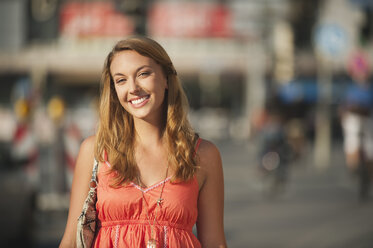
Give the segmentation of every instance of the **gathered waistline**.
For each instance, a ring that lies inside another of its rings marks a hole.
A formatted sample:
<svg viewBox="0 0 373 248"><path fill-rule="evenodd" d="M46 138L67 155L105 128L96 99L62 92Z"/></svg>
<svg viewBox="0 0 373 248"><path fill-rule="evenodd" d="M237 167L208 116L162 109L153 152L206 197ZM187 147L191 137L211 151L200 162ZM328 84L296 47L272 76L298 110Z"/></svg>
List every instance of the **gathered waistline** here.
<svg viewBox="0 0 373 248"><path fill-rule="evenodd" d="M99 227L108 227L126 225L138 225L136 224L145 225L149 225L149 224L148 220L115 220L111 221L103 221L99 222ZM192 232L192 228L189 227L182 224L172 223L171 223L167 221L157 221L155 224L155 226L167 226L167 227L179 229Z"/></svg>

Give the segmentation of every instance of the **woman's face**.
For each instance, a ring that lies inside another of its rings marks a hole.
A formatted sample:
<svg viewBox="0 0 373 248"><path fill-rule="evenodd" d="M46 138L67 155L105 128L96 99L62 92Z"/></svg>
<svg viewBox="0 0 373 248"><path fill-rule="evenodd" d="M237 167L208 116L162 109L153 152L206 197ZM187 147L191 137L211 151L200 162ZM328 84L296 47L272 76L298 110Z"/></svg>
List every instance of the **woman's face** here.
<svg viewBox="0 0 373 248"><path fill-rule="evenodd" d="M153 59L141 55L135 51L131 50L125 50L114 55L110 68L110 72L114 82L116 92L119 100L124 109L136 119L153 120L159 120L162 114L162 103L164 102L165 90L167 87L167 80L160 65L156 63Z"/></svg>

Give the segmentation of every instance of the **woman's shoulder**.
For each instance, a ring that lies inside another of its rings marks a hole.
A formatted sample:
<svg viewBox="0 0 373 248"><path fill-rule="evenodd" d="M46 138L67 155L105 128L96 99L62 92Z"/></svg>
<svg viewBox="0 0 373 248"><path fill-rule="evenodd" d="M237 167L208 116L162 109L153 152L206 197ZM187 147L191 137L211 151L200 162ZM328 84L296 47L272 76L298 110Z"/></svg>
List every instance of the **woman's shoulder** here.
<svg viewBox="0 0 373 248"><path fill-rule="evenodd" d="M93 155L94 151L95 143L95 138L96 140L95 134L84 139L83 140L80 146L80 153L86 154Z"/></svg>
<svg viewBox="0 0 373 248"><path fill-rule="evenodd" d="M201 137L199 146L197 150L197 155L199 159L200 165L201 168L208 169L213 169L217 167L215 166L221 166L221 157L220 152L217 146L212 142L208 140L204 139L203 140Z"/></svg>
<svg viewBox="0 0 373 248"><path fill-rule="evenodd" d="M91 135L93 136L90 136L86 138L82 141L81 147L84 148L94 148L96 136L95 135Z"/></svg>
<svg viewBox="0 0 373 248"><path fill-rule="evenodd" d="M86 161L84 160L93 161L94 159L94 154L95 140L95 136L93 135L94 136L90 136L84 139L81 144L79 153L78 158L79 159L80 157L80 161Z"/></svg>
<svg viewBox="0 0 373 248"><path fill-rule="evenodd" d="M197 154L199 169L197 173L197 178L200 192L205 186L207 181L211 182L215 180L219 180L220 176L222 173L222 162L220 152L217 146L212 142L208 140L201 139L197 152Z"/></svg>

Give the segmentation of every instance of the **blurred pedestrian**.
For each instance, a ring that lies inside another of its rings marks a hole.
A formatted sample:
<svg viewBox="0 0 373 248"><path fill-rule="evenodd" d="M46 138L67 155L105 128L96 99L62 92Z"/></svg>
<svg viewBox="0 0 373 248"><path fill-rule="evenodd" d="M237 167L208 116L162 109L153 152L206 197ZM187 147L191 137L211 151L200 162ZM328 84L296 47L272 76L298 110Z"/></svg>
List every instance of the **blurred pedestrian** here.
<svg viewBox="0 0 373 248"><path fill-rule="evenodd" d="M359 174L361 179L360 193L361 197L366 197L369 191L370 179L372 171L373 153L373 121L372 117L373 97L373 89L369 79L369 70L367 62L361 55L354 57L349 66L349 71L352 81L349 87L347 88L346 93L342 107L342 115L341 119L344 135L344 148L346 159L346 164L350 170Z"/></svg>
<svg viewBox="0 0 373 248"><path fill-rule="evenodd" d="M269 190L268 192L271 197L283 192L285 188L288 177L289 169L288 167L292 157L292 150L288 140L288 138L284 124L284 115L280 106L281 104L275 99L271 99L267 107L266 121L263 126L260 133L259 152L258 151L259 161L259 168L263 175L265 180L268 180L269 184Z"/></svg>
<svg viewBox="0 0 373 248"><path fill-rule="evenodd" d="M87 138L81 145L74 174L69 213L65 232L60 247L73 247L75 243L77 220L81 212L84 200L88 193L94 157L99 161L96 209L98 213L99 226L96 232L93 247L222 247L226 245L223 226L223 180L222 165L219 151L211 142L199 138L188 122L186 109L187 101L173 65L167 54L159 44L149 38L133 37L117 43L107 57L102 76L102 90L100 104L100 122L96 136ZM197 221L198 240L192 232L192 228Z"/></svg>

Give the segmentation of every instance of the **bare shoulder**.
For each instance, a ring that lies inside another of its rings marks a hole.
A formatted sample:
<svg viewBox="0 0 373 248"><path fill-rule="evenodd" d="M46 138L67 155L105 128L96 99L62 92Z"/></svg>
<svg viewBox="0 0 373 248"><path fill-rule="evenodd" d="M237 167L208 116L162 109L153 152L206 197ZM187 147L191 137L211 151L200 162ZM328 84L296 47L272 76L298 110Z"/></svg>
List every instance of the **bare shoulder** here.
<svg viewBox="0 0 373 248"><path fill-rule="evenodd" d="M83 140L82 144L81 145L81 152L85 153L89 153L89 154L93 155L94 151L95 140L95 136L93 135L91 136L90 136Z"/></svg>
<svg viewBox="0 0 373 248"><path fill-rule="evenodd" d="M86 173L86 171L92 171L92 166L94 159L94 158L95 136L91 136L85 139L84 139L80 147L80 149L77 160L76 167L76 173Z"/></svg>
<svg viewBox="0 0 373 248"><path fill-rule="evenodd" d="M215 144L214 144L210 141L201 138L201 142L198 148L197 153L199 168L200 168L197 175L198 175L198 179L200 187L200 189L202 188L208 178L214 177L222 172L222 164L221 155L219 150Z"/></svg>
<svg viewBox="0 0 373 248"><path fill-rule="evenodd" d="M201 168L208 169L215 169L212 167L216 166L220 166L219 165L215 163L221 161L221 157L220 152L216 145L211 142L211 141L203 139L201 139L201 142L198 149L197 154L199 158Z"/></svg>

